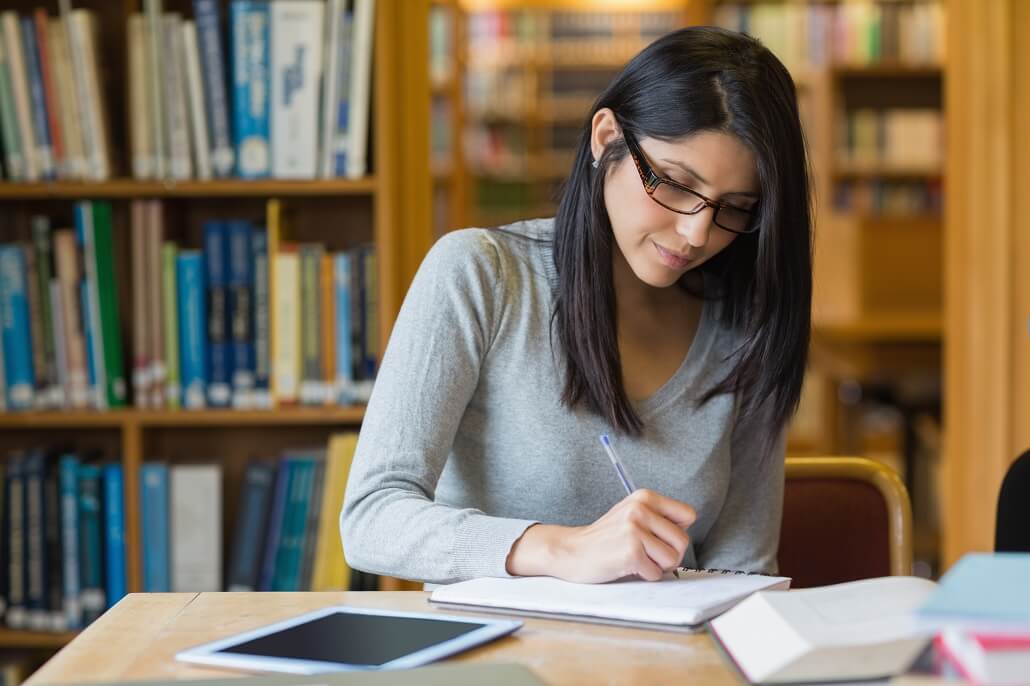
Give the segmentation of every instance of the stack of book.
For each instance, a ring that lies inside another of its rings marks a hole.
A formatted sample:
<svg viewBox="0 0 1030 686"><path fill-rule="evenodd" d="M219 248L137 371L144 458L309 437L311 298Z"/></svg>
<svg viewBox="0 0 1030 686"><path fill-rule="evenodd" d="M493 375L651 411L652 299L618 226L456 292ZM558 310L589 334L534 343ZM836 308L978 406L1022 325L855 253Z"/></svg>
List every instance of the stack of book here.
<svg viewBox="0 0 1030 686"><path fill-rule="evenodd" d="M72 10L70 0L60 0L60 17L51 17L40 7L30 16L20 16L13 10L0 13L0 139L3 149L4 179L23 182L60 179L106 180L111 176L109 125L101 86L99 56L102 43L96 14L88 10Z"/></svg>
<svg viewBox="0 0 1030 686"><path fill-rule="evenodd" d="M74 228L52 229L49 217L32 216L32 242L0 244L0 406L0 410L95 408L104 409L123 407L128 402L122 350L112 231L112 213L110 203L85 201L74 204Z"/></svg>
<svg viewBox="0 0 1030 686"><path fill-rule="evenodd" d="M4 610L4 620L9 628L40 631L64 631L82 628L127 593L123 471L120 463L98 456L38 449L10 452L0 464L4 486L0 495L3 522L0 528L4 564L0 570L0 605Z"/></svg>
<svg viewBox="0 0 1030 686"><path fill-rule="evenodd" d="M819 68L832 64L858 66L882 63L925 64L939 65L943 63L945 43L945 11L939 0L918 0L903 3L890 0L851 0L837 3L726 2L715 9L714 24L747 33L758 38L777 55L792 72L803 67Z"/></svg>
<svg viewBox="0 0 1030 686"><path fill-rule="evenodd" d="M279 202L269 202L268 227L243 219L204 222L203 250L183 249L164 238L163 216L160 202L143 200L132 202L133 260L133 382L136 407L158 409L225 407L244 409L291 405L344 405L368 401L378 359L378 329L376 313L376 256L370 244L332 253L323 244L279 242Z"/></svg>
<svg viewBox="0 0 1030 686"><path fill-rule="evenodd" d="M143 592L175 592L259 590L374 590L376 577L350 570L345 563L338 525L346 483L357 440L356 433L331 436L327 447L289 451L279 459L255 459L247 465L236 506L235 529L231 529L229 566L223 569L224 478L222 464L151 461L142 464L139 481L140 533ZM97 454L42 448L10 452L0 463L0 579L0 612L7 627L20 630L65 631L82 628L118 601L128 590L126 558L129 550L125 536L125 481L122 464Z"/></svg>
<svg viewBox="0 0 1030 686"><path fill-rule="evenodd" d="M960 675L981 684L1001 686L1014 686L1028 683L1030 672L1030 553L1000 553L996 554L971 554L963 558L943 577L937 590L918 611L917 616L926 626L939 632L935 641L939 651Z"/></svg>
<svg viewBox="0 0 1030 686"><path fill-rule="evenodd" d="M163 11L162 0L144 0L144 12L130 16L127 35L129 99L132 104L130 123L133 176L137 178L205 179L225 177L309 179L335 177L357 178L366 174L374 0L231 0L227 18L220 15L218 0L193 0L193 19Z"/></svg>

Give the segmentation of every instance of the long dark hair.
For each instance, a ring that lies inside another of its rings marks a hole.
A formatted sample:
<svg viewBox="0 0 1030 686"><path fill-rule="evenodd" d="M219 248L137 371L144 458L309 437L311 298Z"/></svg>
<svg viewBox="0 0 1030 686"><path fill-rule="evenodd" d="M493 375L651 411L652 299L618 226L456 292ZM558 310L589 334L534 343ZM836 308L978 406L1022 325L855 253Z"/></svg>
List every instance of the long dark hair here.
<svg viewBox="0 0 1030 686"><path fill-rule="evenodd" d="M725 352L736 361L730 373L716 385L699 393L699 404L725 392L737 394L740 419L761 413L764 431L779 432L798 406L809 344L812 267L809 171L793 81L783 64L754 38L709 26L677 30L657 40L632 59L595 102L590 115L610 107L621 127L639 139L647 137L670 141L706 130L732 133L755 153L760 188L756 233L738 236L725 250L698 267L717 288L704 297L722 300L723 323L740 333L740 348ZM622 138L609 144L594 170L589 120L579 142L575 162L560 199L555 222L554 257L560 281L552 323L564 355L566 379L561 401L570 408L581 403L623 433L639 436L644 426L624 391L616 331L616 298L612 275L613 236L602 192L607 171L627 154Z"/></svg>

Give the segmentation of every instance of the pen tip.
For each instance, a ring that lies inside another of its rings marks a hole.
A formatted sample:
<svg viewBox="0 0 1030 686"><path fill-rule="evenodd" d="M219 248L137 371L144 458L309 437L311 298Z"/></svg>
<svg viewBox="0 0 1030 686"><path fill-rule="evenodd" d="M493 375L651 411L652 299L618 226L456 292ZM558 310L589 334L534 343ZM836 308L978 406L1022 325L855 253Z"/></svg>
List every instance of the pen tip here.
<svg viewBox="0 0 1030 686"><path fill-rule="evenodd" d="M600 440L604 446L605 444L606 446L610 444L610 442L608 434L602 434L600 437Z"/></svg>

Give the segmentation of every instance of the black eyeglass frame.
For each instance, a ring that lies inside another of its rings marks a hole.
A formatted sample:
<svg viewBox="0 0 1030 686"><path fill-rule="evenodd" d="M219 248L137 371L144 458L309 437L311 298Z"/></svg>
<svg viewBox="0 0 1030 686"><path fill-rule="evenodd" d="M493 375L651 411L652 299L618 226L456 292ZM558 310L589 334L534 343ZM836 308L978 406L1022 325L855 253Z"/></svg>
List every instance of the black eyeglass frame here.
<svg viewBox="0 0 1030 686"><path fill-rule="evenodd" d="M744 235L756 232L759 228L754 211L741 208L712 200L694 189L659 175L654 171L636 140L627 130L623 127L623 138L636 167L645 191L652 200L662 207L676 213L691 216L697 214L707 207L711 207L713 211L712 221L721 228L732 233ZM662 183L678 190L686 192L698 198L701 203L698 207L689 211L676 209L666 205L656 198L654 194ZM750 216L747 228L740 230L727 227L718 222L719 211L723 208L728 208L738 212L742 212Z"/></svg>

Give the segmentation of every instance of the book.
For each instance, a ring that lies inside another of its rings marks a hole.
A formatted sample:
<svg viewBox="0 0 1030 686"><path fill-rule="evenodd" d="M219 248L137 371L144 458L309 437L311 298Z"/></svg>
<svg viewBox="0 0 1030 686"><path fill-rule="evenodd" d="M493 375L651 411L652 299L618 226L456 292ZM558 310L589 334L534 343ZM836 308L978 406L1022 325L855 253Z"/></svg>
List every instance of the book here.
<svg viewBox="0 0 1030 686"><path fill-rule="evenodd" d="M227 304L228 333L232 366L231 380L232 386L232 402L234 407L245 408L251 407L255 382L254 317L254 272L255 262L251 242L255 233L250 223L245 221L232 221L227 223L228 236L226 277L227 283Z"/></svg>
<svg viewBox="0 0 1030 686"><path fill-rule="evenodd" d="M66 24L64 18L53 18L48 21L48 38L53 57L52 62L56 84L55 89L56 99L64 149L64 164L66 176L71 179L80 179L86 177L86 161L82 128L82 122L79 112L81 107L78 101L75 86Z"/></svg>
<svg viewBox="0 0 1030 686"><path fill-rule="evenodd" d="M275 482L275 467L267 461L253 460L248 464L244 474L234 535L227 585L227 591L257 591L260 569L262 544L267 526L269 506L271 501Z"/></svg>
<svg viewBox="0 0 1030 686"><path fill-rule="evenodd" d="M178 291L178 322L179 326L180 378L182 393L181 406L186 409L203 409L206 405L207 376L206 371L207 340L205 323L206 319L204 293L204 257L199 251L183 250L178 253L176 279Z"/></svg>
<svg viewBox="0 0 1030 686"><path fill-rule="evenodd" d="M657 582L628 580L602 584L581 584L550 577L480 578L437 587L431 594L430 602L458 609L474 608L478 611L501 611L581 621L590 621L668 630L695 631L704 623L757 591L789 588L790 578L719 570L679 569Z"/></svg>
<svg viewBox="0 0 1030 686"><path fill-rule="evenodd" d="M62 456L59 461L59 480L62 553L63 570L62 574L64 611L67 628L73 630L81 628L83 621L83 614L80 596L81 592L79 552L79 519L78 486L79 457L69 453Z"/></svg>
<svg viewBox="0 0 1030 686"><path fill-rule="evenodd" d="M17 122L24 169L22 181L38 181L41 176L41 166L39 162L32 117L32 110L23 43L19 18L16 12L8 11L0 15L0 28L2 28L4 45L9 70L11 95Z"/></svg>
<svg viewBox="0 0 1030 686"><path fill-rule="evenodd" d="M80 602L84 624L88 624L101 615L107 607L106 601L103 568L103 524L101 519L102 487L102 475L101 468L93 464L80 464L78 469L79 545Z"/></svg>
<svg viewBox="0 0 1030 686"><path fill-rule="evenodd" d="M921 624L931 629L959 628L971 631L1026 634L1030 632L1030 553L1003 553L991 554L979 553L966 555L942 577L938 589L916 612Z"/></svg>
<svg viewBox="0 0 1030 686"><path fill-rule="evenodd" d="M211 152L205 105L196 24L192 21L184 21L181 26L180 45L180 52L189 112L192 149L196 167L196 177L201 180L210 180L213 176L210 156Z"/></svg>
<svg viewBox="0 0 1030 686"><path fill-rule="evenodd" d="M757 593L710 623L711 632L746 678L753 683L779 683L871 679L900 674L910 666L930 640L930 634L918 626L912 613L935 590L935 582L914 577L883 577L783 593L772 591Z"/></svg>
<svg viewBox="0 0 1030 686"><path fill-rule="evenodd" d="M323 22L324 4L321 0L291 0L272 2L270 15L271 37L271 118L272 174L277 178L313 179L317 174L318 116L322 62L321 26Z"/></svg>
<svg viewBox="0 0 1030 686"><path fill-rule="evenodd" d="M232 377L233 371L231 354L228 271L229 227L224 221L208 221L203 225L204 243L204 261L206 265L206 328L208 347L208 372L207 399L210 407L228 407L232 400Z"/></svg>
<svg viewBox="0 0 1030 686"><path fill-rule="evenodd" d="M107 608L113 607L127 592L124 506L124 478L121 464L111 463L103 466L103 502L106 594Z"/></svg>
<svg viewBox="0 0 1030 686"><path fill-rule="evenodd" d="M99 323L103 333L103 352L105 372L105 388L101 390L106 394L106 406L110 408L125 407L127 398L127 386L124 369L121 340L121 323L118 306L119 299L115 265L112 207L107 201L94 201L92 205L93 220L92 227L92 255L96 280L99 311Z"/></svg>
<svg viewBox="0 0 1030 686"><path fill-rule="evenodd" d="M143 591L148 592L167 592L171 591L169 563L169 478L167 465L160 462L146 462L140 467L141 539L143 546Z"/></svg>
<svg viewBox="0 0 1030 686"><path fill-rule="evenodd" d="M374 27L375 0L355 0L353 27L352 55L350 65L351 69L348 121L349 146L347 154L346 177L351 178L359 178L367 174L367 157L371 80L371 69Z"/></svg>
<svg viewBox="0 0 1030 686"><path fill-rule="evenodd" d="M39 165L40 176L47 180L53 179L56 174L52 148L41 64L39 58L35 22L30 17L21 17L21 25L27 82L29 93L32 123L36 146L36 159Z"/></svg>
<svg viewBox="0 0 1030 686"><path fill-rule="evenodd" d="M945 630L936 639L936 646L941 654L952 662L965 677L978 683L994 686L1014 686L1025 685L1030 671L1030 628L1023 635L1004 635L971 633L955 630Z"/></svg>
<svg viewBox="0 0 1030 686"><path fill-rule="evenodd" d="M221 535L222 497L222 473L220 465L173 465L170 470L171 583L173 592L220 591L222 586L222 544Z"/></svg>
<svg viewBox="0 0 1030 686"><path fill-rule="evenodd" d="M266 408L271 406L270 382L270 327L271 311L269 271L268 237L264 229L258 229L252 234L251 241L253 256L253 315L254 383L250 403L253 407Z"/></svg>
<svg viewBox="0 0 1030 686"><path fill-rule="evenodd" d="M204 95L203 99L207 112L211 164L214 175L219 178L231 175L235 164L235 153L232 144L229 122L229 109L225 75L226 71L221 40L221 23L218 0L194 0L194 13L203 79Z"/></svg>
<svg viewBox="0 0 1030 686"><path fill-rule="evenodd" d="M357 433L336 434L330 437L327 453L323 492L311 582L311 591L348 590L350 581L350 571L343 554L339 525L346 485L357 442Z"/></svg>
<svg viewBox="0 0 1030 686"><path fill-rule="evenodd" d="M7 40L2 25L0 25L0 133L2 137L5 167L8 179L15 181L25 180L25 161L19 129L18 116L15 103L10 60L7 56Z"/></svg>
<svg viewBox="0 0 1030 686"><path fill-rule="evenodd" d="M233 92L233 130L238 175L243 178L261 178L269 176L271 169L270 128L270 102L268 92L270 49L269 4L248 0L233 0L230 6L230 25L232 48Z"/></svg>
<svg viewBox="0 0 1030 686"><path fill-rule="evenodd" d="M32 351L34 343L31 339L28 299L28 280L24 251L20 245L0 245L0 314L2 318L0 333L4 354L4 377L6 385L6 405L8 409L31 410L35 403L35 376Z"/></svg>

